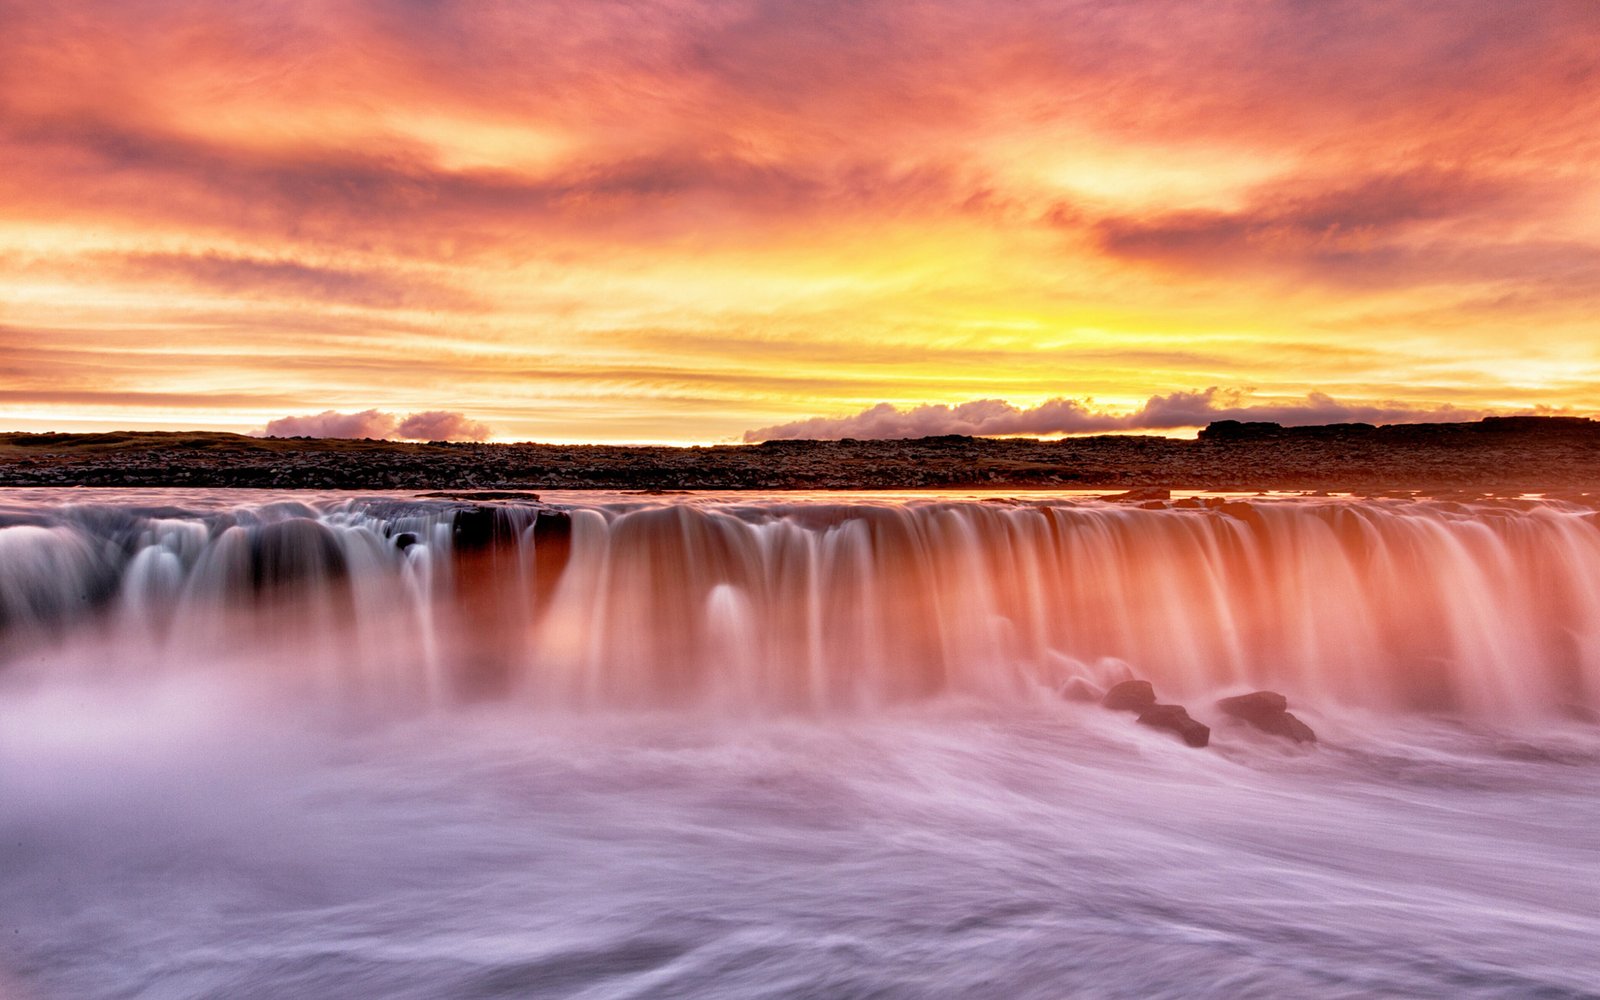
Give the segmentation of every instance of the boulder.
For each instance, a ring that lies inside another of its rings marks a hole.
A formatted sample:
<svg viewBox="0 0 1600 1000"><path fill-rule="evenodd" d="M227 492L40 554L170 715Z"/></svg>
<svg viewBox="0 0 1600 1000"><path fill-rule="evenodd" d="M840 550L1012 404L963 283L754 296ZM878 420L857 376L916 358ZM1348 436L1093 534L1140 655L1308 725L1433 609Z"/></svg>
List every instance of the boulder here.
<svg viewBox="0 0 1600 1000"><path fill-rule="evenodd" d="M1075 676L1068 679L1059 689L1060 696L1066 700L1087 703L1096 703L1101 701L1106 693L1101 688L1085 678Z"/></svg>
<svg viewBox="0 0 1600 1000"><path fill-rule="evenodd" d="M1269 716L1257 721L1252 721L1252 725L1266 733L1287 738L1297 743L1316 743L1318 738L1309 726L1292 714L1286 711L1273 716Z"/></svg>
<svg viewBox="0 0 1600 1000"><path fill-rule="evenodd" d="M1277 692L1262 690L1243 695L1221 699L1216 705L1229 715L1247 720L1285 712L1287 708L1287 697Z"/></svg>
<svg viewBox="0 0 1600 1000"><path fill-rule="evenodd" d="M1316 743L1315 733L1309 726L1287 711L1287 698L1280 693L1269 691L1258 691L1249 694L1222 699L1217 703L1219 708L1228 715L1243 720L1263 732L1290 739L1297 743Z"/></svg>
<svg viewBox="0 0 1600 1000"><path fill-rule="evenodd" d="M1108 690L1101 702L1103 706L1109 709L1121 711L1142 711L1154 705L1157 699L1150 682L1142 680L1130 680L1118 683Z"/></svg>
<svg viewBox="0 0 1600 1000"><path fill-rule="evenodd" d="M1188 746L1197 748L1207 746L1209 742L1210 730L1207 726L1193 719L1182 706L1157 704L1151 706L1140 714L1137 720L1140 724L1173 732L1182 738Z"/></svg>

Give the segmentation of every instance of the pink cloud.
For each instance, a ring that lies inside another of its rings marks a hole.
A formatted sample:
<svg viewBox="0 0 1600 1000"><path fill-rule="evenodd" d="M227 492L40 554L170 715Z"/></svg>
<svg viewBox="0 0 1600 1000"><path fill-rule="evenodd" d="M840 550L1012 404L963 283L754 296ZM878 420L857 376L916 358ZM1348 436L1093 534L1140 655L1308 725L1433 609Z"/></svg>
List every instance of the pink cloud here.
<svg viewBox="0 0 1600 1000"><path fill-rule="evenodd" d="M926 404L903 410L885 402L844 418L817 417L745 432L745 441L854 438L861 439L898 439L953 434L975 436L1038 435L1173 429L1200 427L1217 420L1271 421L1293 426L1343 422L1398 423L1475 420L1485 415L1485 411L1387 401L1363 404L1342 403L1321 392L1312 392L1303 399L1281 404L1247 404L1245 393L1212 387L1205 390L1152 396L1139 410L1124 413L1094 408L1092 401L1057 398L1028 409L997 399L978 400L958 405Z"/></svg>
<svg viewBox="0 0 1600 1000"><path fill-rule="evenodd" d="M450 411L427 411L409 415L398 425L398 436L407 439L461 441L465 440L478 441L487 439L491 432L487 425L470 419L460 412Z"/></svg>
<svg viewBox="0 0 1600 1000"><path fill-rule="evenodd" d="M452 411L428 411L411 414L403 418L393 413L369 409L350 413L328 410L315 414L285 417L269 422L262 433L268 437L359 438L429 440L484 440L492 433L485 424L471 420L461 413Z"/></svg>

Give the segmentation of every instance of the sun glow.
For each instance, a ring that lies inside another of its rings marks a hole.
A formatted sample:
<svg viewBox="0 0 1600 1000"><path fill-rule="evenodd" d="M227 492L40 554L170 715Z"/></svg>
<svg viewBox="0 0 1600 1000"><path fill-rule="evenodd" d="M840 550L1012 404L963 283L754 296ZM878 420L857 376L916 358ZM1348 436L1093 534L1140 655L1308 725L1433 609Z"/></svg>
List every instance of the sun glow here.
<svg viewBox="0 0 1600 1000"><path fill-rule="evenodd" d="M1251 388L1261 401L1328 393L1354 405L1397 400L1396 419L1441 408L1593 411L1600 402L1600 366L1590 344L1600 234L1591 161L1600 153L1600 98L1558 69L1586 56L1592 27L1548 10L1480 52L1474 18L1386 10L1383 30L1324 11L1325 36L1363 39L1333 66L1284 45L1307 27L1217 15L1183 52L1149 45L1148 9L1105 10L1062 31L1041 31L1022 11L978 14L958 2L890 10L875 36L825 15L754 18L709 6L690 18L649 11L441 10L425 31L363 10L231 9L144 21L112 5L59 22L43 10L17 13L0 47L0 346L17 358L0 425L33 430L89 412L132 427L238 426L255 415L372 408L461 411L508 439L723 441L784 420L894 405L1090 398L1134 410L1158 394ZM707 37L738 31L742 44L722 52ZM221 406L196 395L204 384L229 394Z"/></svg>

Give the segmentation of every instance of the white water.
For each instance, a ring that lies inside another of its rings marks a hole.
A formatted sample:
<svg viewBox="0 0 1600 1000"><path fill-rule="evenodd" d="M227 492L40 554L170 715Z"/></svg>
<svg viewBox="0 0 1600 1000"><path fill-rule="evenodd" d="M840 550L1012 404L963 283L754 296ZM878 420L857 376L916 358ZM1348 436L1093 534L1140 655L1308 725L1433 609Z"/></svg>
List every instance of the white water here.
<svg viewBox="0 0 1600 1000"><path fill-rule="evenodd" d="M480 515L499 522L496 542L467 549L451 542L458 503L365 497L241 504L173 496L115 505L14 504L0 533L0 622L13 658L49 658L57 637L114 644L117 664L50 664L47 670L206 670L241 653L336 698L448 704L481 692L544 707L718 706L731 712L869 709L950 693L1005 703L1046 696L1074 673L1107 683L1134 673L1176 697L1205 697L1229 687L1273 686L1304 702L1525 719L1600 710L1600 530L1594 511L1554 502L1470 506L1429 502L1276 500L1221 509L1148 509L1094 502L810 501L574 501L558 529L540 535L531 506L504 503Z"/></svg>
<svg viewBox="0 0 1600 1000"><path fill-rule="evenodd" d="M1600 534L1590 511L1558 503L1480 506L1340 500L1260 501L1246 520L1213 509L1148 510L1082 501L547 497L575 510L570 538L535 531L527 509L504 516L500 543L454 552L449 503L347 495L273 504L243 494L143 493L74 506L81 493L12 490L0 508L0 842L0 997L536 997L1589 996L1600 977L1600 736L1581 711L1597 708ZM1216 727L1204 752L1052 692L1069 675L1110 682L1132 672ZM1300 749L1217 718L1212 698L1261 685L1283 690L1322 741Z"/></svg>

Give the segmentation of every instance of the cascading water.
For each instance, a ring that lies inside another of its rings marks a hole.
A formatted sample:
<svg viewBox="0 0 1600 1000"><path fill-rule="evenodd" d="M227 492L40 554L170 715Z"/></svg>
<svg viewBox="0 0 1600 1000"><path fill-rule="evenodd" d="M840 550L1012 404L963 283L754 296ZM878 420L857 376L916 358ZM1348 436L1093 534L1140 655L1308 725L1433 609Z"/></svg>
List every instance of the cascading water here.
<svg viewBox="0 0 1600 1000"><path fill-rule="evenodd" d="M1600 526L1592 509L1559 501L1450 502L1319 498L1182 499L1155 508L1077 498L546 495L542 502L401 495L0 491L0 999L9 1000L386 997L1058 1000L1063 997L1589 998L1600 979L1600 926L1592 872L1600 850ZM1057 691L1074 676L1102 685L1135 674L1215 728L1207 751ZM1301 746L1220 716L1212 699L1258 687L1282 691L1319 734Z"/></svg>
<svg viewBox="0 0 1600 1000"><path fill-rule="evenodd" d="M951 693L1006 702L1048 694L1073 674L1104 684L1134 674L1181 698L1248 686L1282 688L1303 701L1527 718L1600 709L1600 530L1593 511L1557 502L1460 503L1289 499L1144 508L1092 501L812 500L578 501L552 505L351 498L190 509L129 504L33 508L0 531L0 650L14 660L64 634L111 642L125 663L196 664L245 656L268 660L333 693L441 702L491 695L548 706L639 707L697 704L740 710L864 709Z"/></svg>

